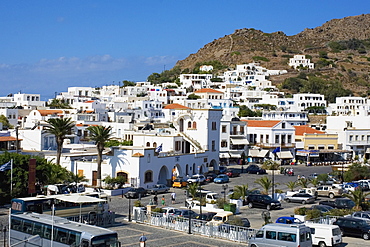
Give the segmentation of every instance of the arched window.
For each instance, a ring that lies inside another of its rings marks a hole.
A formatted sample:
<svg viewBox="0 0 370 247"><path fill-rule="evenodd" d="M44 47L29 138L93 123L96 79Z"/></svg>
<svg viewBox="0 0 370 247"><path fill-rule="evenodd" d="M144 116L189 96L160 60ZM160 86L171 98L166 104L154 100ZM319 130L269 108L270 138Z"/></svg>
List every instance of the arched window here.
<svg viewBox="0 0 370 247"><path fill-rule="evenodd" d="M194 121L192 124L192 128L195 129L197 128L197 123Z"/></svg>
<svg viewBox="0 0 370 247"><path fill-rule="evenodd" d="M128 174L124 172L117 172L117 177L120 176L122 176L124 179L126 184L127 182L128 184Z"/></svg>
<svg viewBox="0 0 370 247"><path fill-rule="evenodd" d="M150 142L147 142L146 145L146 147L150 147Z"/></svg>
<svg viewBox="0 0 370 247"><path fill-rule="evenodd" d="M190 120L188 123L188 128L191 128L192 124Z"/></svg>
<svg viewBox="0 0 370 247"><path fill-rule="evenodd" d="M150 169L149 171L146 171L144 177L144 183L154 182L153 181L153 173Z"/></svg>
<svg viewBox="0 0 370 247"><path fill-rule="evenodd" d="M155 148L157 147L157 143L155 141L153 144L154 149Z"/></svg>

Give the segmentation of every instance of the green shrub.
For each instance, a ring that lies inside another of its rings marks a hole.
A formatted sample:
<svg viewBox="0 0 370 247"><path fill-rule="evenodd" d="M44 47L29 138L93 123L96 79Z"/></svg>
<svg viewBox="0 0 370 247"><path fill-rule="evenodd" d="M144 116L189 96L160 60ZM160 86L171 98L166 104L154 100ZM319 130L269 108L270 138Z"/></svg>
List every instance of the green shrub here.
<svg viewBox="0 0 370 247"><path fill-rule="evenodd" d="M142 207L143 205L140 200L136 200L134 203L134 207Z"/></svg>
<svg viewBox="0 0 370 247"><path fill-rule="evenodd" d="M255 61L263 61L267 62L270 60L268 58L259 56L254 56L251 58Z"/></svg>
<svg viewBox="0 0 370 247"><path fill-rule="evenodd" d="M163 213L163 209L159 207L152 209L152 212L157 213Z"/></svg>
<svg viewBox="0 0 370 247"><path fill-rule="evenodd" d="M305 207L298 207L300 208L295 208L294 210L294 214L297 215L306 215L308 209Z"/></svg>
<svg viewBox="0 0 370 247"><path fill-rule="evenodd" d="M319 218L321 216L321 212L317 209L312 209L314 210L307 210L306 213L306 218L307 220L312 219Z"/></svg>

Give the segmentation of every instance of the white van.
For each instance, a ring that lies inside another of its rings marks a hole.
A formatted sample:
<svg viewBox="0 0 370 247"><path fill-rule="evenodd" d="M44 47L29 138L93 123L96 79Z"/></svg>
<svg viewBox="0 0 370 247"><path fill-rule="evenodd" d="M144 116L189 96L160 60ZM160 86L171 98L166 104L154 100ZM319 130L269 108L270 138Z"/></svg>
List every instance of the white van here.
<svg viewBox="0 0 370 247"><path fill-rule="evenodd" d="M339 244L342 243L342 237L341 232L339 226L335 225L331 225L314 223L305 223L305 225L311 228L312 241L313 245L317 245L321 247L328 246L334 246Z"/></svg>
<svg viewBox="0 0 370 247"><path fill-rule="evenodd" d="M299 247L312 247L311 230L307 225L301 224L267 224L260 229L255 235L255 236L250 239L249 244L250 247L270 247L274 246Z"/></svg>

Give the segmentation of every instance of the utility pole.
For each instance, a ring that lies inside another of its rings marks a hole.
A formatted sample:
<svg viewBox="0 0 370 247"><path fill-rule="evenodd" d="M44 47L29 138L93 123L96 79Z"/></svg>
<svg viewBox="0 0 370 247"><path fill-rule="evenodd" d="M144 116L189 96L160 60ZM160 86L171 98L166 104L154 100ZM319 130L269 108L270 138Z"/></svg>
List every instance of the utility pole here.
<svg viewBox="0 0 370 247"><path fill-rule="evenodd" d="M15 127L16 133L16 152L18 155L19 151L19 143L18 134L18 130L19 126L18 125Z"/></svg>

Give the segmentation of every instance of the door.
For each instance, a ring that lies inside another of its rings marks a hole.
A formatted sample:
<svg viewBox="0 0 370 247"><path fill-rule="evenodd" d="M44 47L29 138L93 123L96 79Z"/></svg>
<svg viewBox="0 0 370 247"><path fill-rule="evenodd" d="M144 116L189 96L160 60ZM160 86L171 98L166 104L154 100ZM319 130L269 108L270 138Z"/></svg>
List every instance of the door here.
<svg viewBox="0 0 370 247"><path fill-rule="evenodd" d="M97 171L93 171L92 174L92 186L97 186Z"/></svg>

